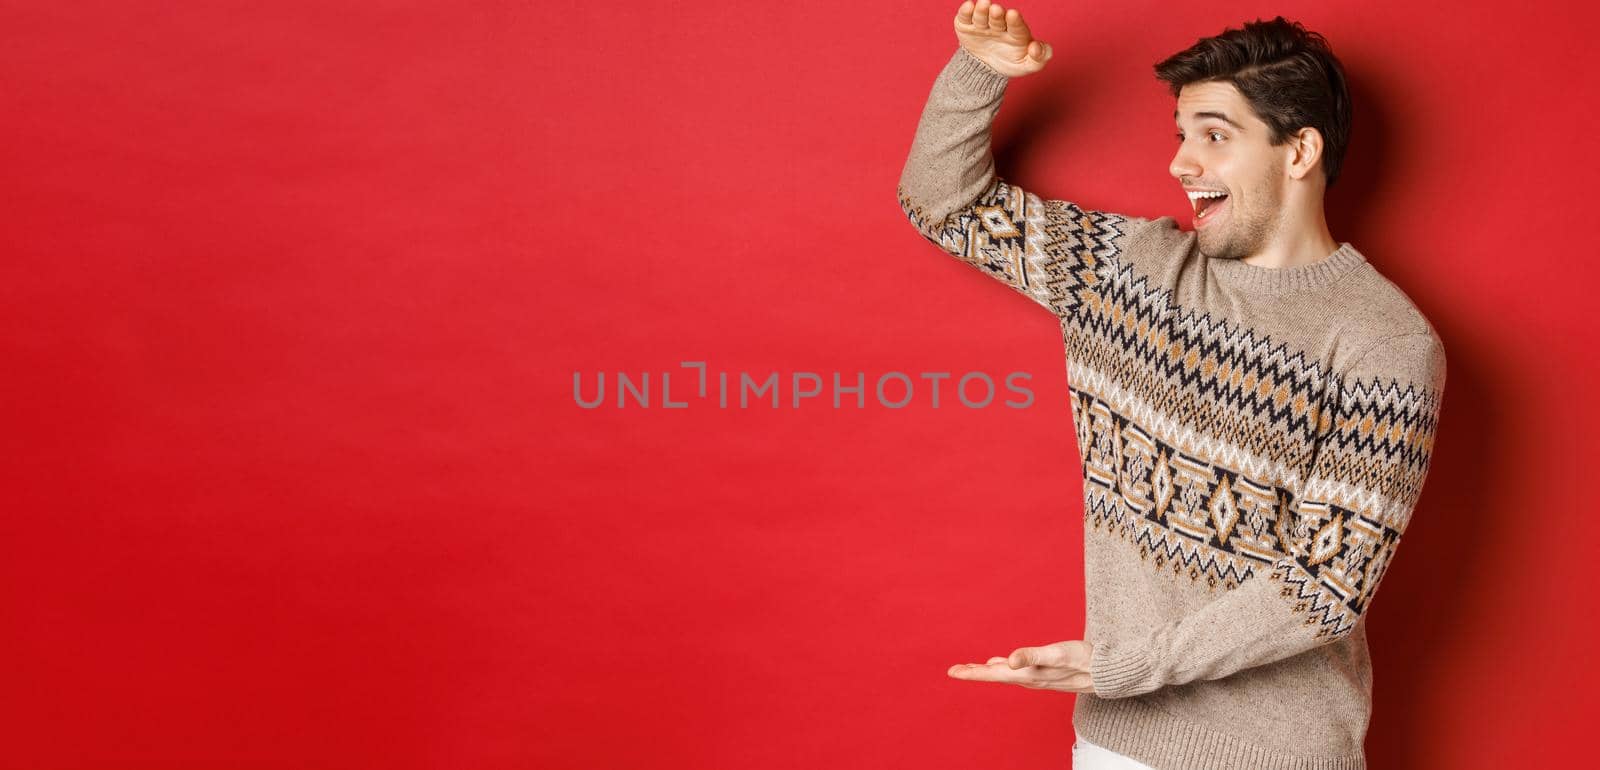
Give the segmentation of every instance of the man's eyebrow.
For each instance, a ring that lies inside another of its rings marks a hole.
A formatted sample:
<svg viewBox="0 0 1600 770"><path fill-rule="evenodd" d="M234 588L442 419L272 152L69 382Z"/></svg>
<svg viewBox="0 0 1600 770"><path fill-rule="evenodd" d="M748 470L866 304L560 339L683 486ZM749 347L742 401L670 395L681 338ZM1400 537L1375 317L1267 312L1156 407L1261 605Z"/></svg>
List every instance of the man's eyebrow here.
<svg viewBox="0 0 1600 770"><path fill-rule="evenodd" d="M1245 127L1235 122L1222 112L1210 111L1198 111L1190 114L1194 119L1209 118L1215 118L1221 120L1233 127L1237 130L1244 131ZM1176 120L1179 116L1179 112L1175 110L1173 115Z"/></svg>

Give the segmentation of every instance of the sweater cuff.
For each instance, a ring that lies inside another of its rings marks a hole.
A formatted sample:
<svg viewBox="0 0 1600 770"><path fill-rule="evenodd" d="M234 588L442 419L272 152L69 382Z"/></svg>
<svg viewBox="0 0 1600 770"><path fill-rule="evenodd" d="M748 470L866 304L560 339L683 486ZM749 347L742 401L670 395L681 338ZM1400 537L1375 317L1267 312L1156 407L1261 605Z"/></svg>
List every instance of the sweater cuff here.
<svg viewBox="0 0 1600 770"><path fill-rule="evenodd" d="M1004 92L1010 78L1000 73L969 52L965 47L959 46L949 65L950 75L954 81L973 93L990 98L998 96Z"/></svg>
<svg viewBox="0 0 1600 770"><path fill-rule="evenodd" d="M1153 681L1153 671L1147 656L1142 651L1136 650L1118 652L1111 645L1096 643L1092 649L1090 670L1092 685L1096 696L1104 698L1121 698L1144 694L1158 688L1159 684Z"/></svg>

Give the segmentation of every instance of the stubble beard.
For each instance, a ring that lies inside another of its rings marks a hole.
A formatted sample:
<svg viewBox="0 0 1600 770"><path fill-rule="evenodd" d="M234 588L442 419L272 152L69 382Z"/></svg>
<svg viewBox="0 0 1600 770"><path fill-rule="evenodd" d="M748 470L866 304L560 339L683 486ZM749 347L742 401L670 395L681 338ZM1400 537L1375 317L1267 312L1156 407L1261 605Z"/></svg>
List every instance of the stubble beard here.
<svg viewBox="0 0 1600 770"><path fill-rule="evenodd" d="M1199 250L1206 257L1218 259L1240 259L1259 252L1267 242L1277 222L1277 217L1282 207L1283 177L1270 168L1265 176L1252 192L1251 199L1266 204L1246 211L1235 204L1230 214L1229 226L1224 231L1214 227L1198 230L1197 237Z"/></svg>

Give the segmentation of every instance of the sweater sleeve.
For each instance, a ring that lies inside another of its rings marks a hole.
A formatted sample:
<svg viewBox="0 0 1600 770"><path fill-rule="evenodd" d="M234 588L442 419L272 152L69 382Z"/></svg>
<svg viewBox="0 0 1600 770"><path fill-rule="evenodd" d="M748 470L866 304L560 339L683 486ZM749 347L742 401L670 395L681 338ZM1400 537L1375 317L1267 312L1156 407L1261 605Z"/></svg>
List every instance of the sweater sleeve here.
<svg viewBox="0 0 1600 770"><path fill-rule="evenodd" d="M1103 284L1109 280L1129 232L1149 223L1149 219L1086 209L1068 201L1044 199L1002 179L996 173L990 143L990 127L1001 103L1009 79L959 47L934 81L897 188L901 209L923 237L949 254L1018 291L1068 325L1086 322L1083 308L1095 305Z"/></svg>
<svg viewBox="0 0 1600 770"><path fill-rule="evenodd" d="M1347 636L1364 617L1419 498L1430 463L1445 381L1446 361L1442 344L1432 331L1394 335L1376 343L1335 383L1329 409L1325 408L1308 474L1291 492L1276 524L1281 553L1275 560L1262 562L1236 587L1187 615L1133 638L1095 642L1091 658L1091 677L1096 695L1109 699L1136 696L1167 686L1225 677L1241 670L1278 661Z"/></svg>

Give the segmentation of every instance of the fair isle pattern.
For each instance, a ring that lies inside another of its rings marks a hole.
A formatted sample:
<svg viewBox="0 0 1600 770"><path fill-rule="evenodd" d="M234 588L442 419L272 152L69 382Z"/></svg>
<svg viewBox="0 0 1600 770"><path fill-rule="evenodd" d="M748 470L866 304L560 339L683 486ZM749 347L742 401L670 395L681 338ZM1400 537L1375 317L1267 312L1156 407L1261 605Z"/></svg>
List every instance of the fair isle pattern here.
<svg viewBox="0 0 1600 770"><path fill-rule="evenodd" d="M1155 569L1229 591L1261 572L1284 585L1280 592L1321 636L1347 634L1359 619L1398 546L1406 516L1420 491L1431 454L1440 396L1436 390L1376 380L1347 383L1304 354L1205 312L1181 307L1117 257L1130 220L1115 214L1086 210L1068 201L1046 200L997 178L973 205L936 222L901 193L902 208L924 237L1050 309L1063 321L1071 376L1072 408L1084 473L1085 513L1091 525L1128 541Z"/></svg>
<svg viewBox="0 0 1600 770"><path fill-rule="evenodd" d="M1085 510L1092 526L1129 541L1154 568L1207 583L1209 589L1231 590L1263 569L1285 584L1281 592L1318 628L1318 636L1346 634L1363 613L1399 543L1402 525L1390 526L1370 509L1347 507L1255 479L1219 463L1188 455L1157 439L1092 394L1072 388L1072 403L1083 465ZM1431 441L1433 418L1429 405L1437 402L1437 395L1408 389L1399 400L1416 406L1416 411L1396 420L1392 402L1374 409L1370 403L1357 401L1341 406L1334 433L1324 438L1323 458L1349 458L1343 447L1389 445L1380 450L1397 455L1417 454L1420 445ZM1376 425L1408 423L1409 427L1398 431L1410 439L1378 438ZM1421 488L1417 473L1399 476L1393 483ZM1319 467L1338 467L1345 459L1333 459L1324 464L1319 457ZM1376 413L1389 413L1389 421L1374 420ZM1390 493L1396 500L1407 493L1403 488Z"/></svg>
<svg viewBox="0 0 1600 770"><path fill-rule="evenodd" d="M1307 495L1359 510L1391 527L1403 528L1421 491L1432 456L1438 416L1442 406L1442 391L1424 386L1404 386L1377 377L1342 384L1332 430L1321 439L1322 447L1307 484Z"/></svg>
<svg viewBox="0 0 1600 770"><path fill-rule="evenodd" d="M1428 471L1443 393L1431 387L1406 386L1374 378L1343 385L1333 429L1321 441L1304 497L1295 504L1295 539L1289 541L1291 558L1275 564L1271 578L1285 583L1281 593L1319 624L1318 636L1346 634L1365 610L1393 558Z"/></svg>
<svg viewBox="0 0 1600 770"><path fill-rule="evenodd" d="M1184 425L1205 426L1205 432L1225 437L1248 453L1281 467L1268 473L1287 473L1302 465L1316 434L1327 429L1326 403L1335 396L1333 379L1319 362L1250 329L1174 303L1168 290L1152 287L1130 266L1119 264L1107 270L1101 293L1077 319L1082 333L1069 341L1068 357L1152 405L1155 410Z"/></svg>
<svg viewBox="0 0 1600 770"><path fill-rule="evenodd" d="M980 269L1026 295L1061 318L1072 318L1081 304L1097 296L1096 287L1104 278L1101 272L1114 263L1124 218L1115 214L1084 210L1069 202L1042 199L997 177L972 205L940 221L924 212L901 190L898 197L903 211L924 237L952 255Z"/></svg>

